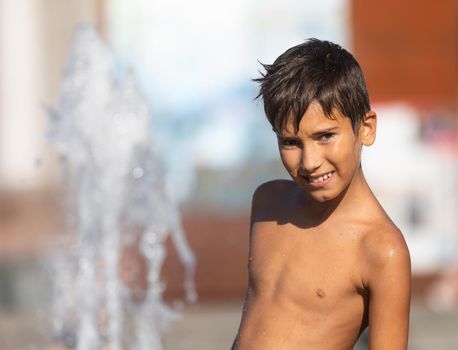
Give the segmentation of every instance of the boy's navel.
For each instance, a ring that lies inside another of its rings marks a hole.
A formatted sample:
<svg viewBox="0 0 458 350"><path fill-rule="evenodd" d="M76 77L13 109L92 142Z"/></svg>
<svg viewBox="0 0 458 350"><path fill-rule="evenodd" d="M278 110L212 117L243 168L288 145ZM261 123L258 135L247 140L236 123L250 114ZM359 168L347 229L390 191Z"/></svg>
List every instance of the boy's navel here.
<svg viewBox="0 0 458 350"><path fill-rule="evenodd" d="M318 297L320 298L324 298L326 294L324 290L320 288L317 288L315 292Z"/></svg>

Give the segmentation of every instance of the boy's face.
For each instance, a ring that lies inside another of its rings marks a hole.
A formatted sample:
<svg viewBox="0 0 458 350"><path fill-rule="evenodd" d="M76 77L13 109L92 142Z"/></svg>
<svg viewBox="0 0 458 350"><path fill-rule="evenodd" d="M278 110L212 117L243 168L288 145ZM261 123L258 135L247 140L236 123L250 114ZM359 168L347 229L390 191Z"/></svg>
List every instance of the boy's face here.
<svg viewBox="0 0 458 350"><path fill-rule="evenodd" d="M298 132L294 132L293 123L289 122L284 130L277 134L280 153L283 164L295 182L310 194L311 198L319 202L324 202L335 198L345 190L357 177L361 176L360 165L361 148L363 144L368 145L372 144L375 138L376 118L375 113L369 111L361 124L357 134L353 131L350 119L342 115L335 109L334 114L334 119L327 117L318 103L314 101L310 105L300 122Z"/></svg>

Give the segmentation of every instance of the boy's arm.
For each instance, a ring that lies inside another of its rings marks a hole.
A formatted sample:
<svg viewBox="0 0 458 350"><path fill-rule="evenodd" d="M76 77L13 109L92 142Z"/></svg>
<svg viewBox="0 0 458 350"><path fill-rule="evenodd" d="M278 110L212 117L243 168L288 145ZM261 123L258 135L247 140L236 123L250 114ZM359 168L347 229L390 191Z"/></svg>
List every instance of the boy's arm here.
<svg viewBox="0 0 458 350"><path fill-rule="evenodd" d="M400 232L396 232L391 238L385 239L378 238L368 245L369 269L367 279L370 294L369 311L369 350L407 350L409 325L411 282L410 257L407 247Z"/></svg>
<svg viewBox="0 0 458 350"><path fill-rule="evenodd" d="M232 345L231 350L236 350L237 346L237 343L240 331L243 325L244 318L248 305L252 286L250 276L251 248L251 233L253 225L256 221L256 216L259 211L261 206L265 201L269 202L267 195L269 194L269 190L276 181L272 181L261 185L255 190L252 197L250 217L249 232L249 247L248 266L248 282L243 303L243 307L240 325L236 336L234 340Z"/></svg>

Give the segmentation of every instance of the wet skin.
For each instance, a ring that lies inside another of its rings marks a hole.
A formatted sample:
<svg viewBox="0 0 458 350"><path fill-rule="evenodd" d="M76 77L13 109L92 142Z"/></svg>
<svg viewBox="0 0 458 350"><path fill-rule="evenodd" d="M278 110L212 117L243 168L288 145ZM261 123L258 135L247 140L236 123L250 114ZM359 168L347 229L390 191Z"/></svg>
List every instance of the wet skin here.
<svg viewBox="0 0 458 350"><path fill-rule="evenodd" d="M360 164L361 145L371 145L375 137L375 113L369 112L356 133L352 130L350 120L336 112L333 120L325 116L318 104L313 103L306 112L296 133L291 123L278 136L280 154L284 165L294 181L279 180L260 185L253 197L250 237L249 280L240 327L233 349L241 350L300 349L326 350L351 349L362 331L369 325L370 350L387 349L407 349L407 343L410 297L410 265L409 254L402 235L380 206L366 182Z"/></svg>

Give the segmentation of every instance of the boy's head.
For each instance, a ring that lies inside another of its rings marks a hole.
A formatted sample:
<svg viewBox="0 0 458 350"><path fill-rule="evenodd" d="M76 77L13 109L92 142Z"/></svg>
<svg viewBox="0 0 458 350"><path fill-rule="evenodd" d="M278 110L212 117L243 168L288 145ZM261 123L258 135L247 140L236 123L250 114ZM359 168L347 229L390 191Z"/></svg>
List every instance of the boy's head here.
<svg viewBox="0 0 458 350"><path fill-rule="evenodd" d="M262 97L266 115L275 132L280 132L286 125L290 117L297 131L301 119L312 101L318 102L327 116L333 118L333 108L337 109L340 113L351 120L353 131L357 132L366 112L370 111L370 102L363 74L359 65L352 55L340 46L333 43L312 38L299 45L292 47L278 57L272 65L262 64L266 71L261 78L254 80L260 83L260 91L257 98Z"/></svg>
<svg viewBox="0 0 458 350"><path fill-rule="evenodd" d="M376 116L370 108L368 95L362 72L354 57L339 46L329 42L311 39L288 50L271 65L264 65L266 72L258 81L261 85L260 95L264 101L265 112L277 135L281 159L286 169L295 182L302 188L306 190L313 199L319 202L324 202L338 197L346 191L352 183L363 183L354 180L362 176L360 162L362 145L371 145L375 138Z"/></svg>

